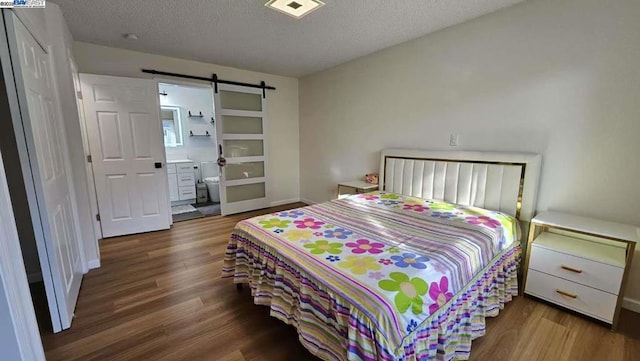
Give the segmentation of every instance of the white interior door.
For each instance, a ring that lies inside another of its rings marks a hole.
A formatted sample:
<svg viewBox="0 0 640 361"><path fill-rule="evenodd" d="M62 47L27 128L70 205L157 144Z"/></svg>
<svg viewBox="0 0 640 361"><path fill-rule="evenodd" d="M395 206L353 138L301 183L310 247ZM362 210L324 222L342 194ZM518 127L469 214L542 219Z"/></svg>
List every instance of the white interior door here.
<svg viewBox="0 0 640 361"><path fill-rule="evenodd" d="M159 116L159 104L156 84L153 80L117 77L99 75L81 74L80 76L87 131L91 153L97 199L103 236L108 237L166 229L170 227L171 222L166 165L162 128Z"/></svg>
<svg viewBox="0 0 640 361"><path fill-rule="evenodd" d="M263 97L261 89L231 85L218 84L218 92L214 94L216 118L216 128L217 140L219 149L221 214L226 215L269 207L268 193L267 154L266 140L267 118L266 101Z"/></svg>
<svg viewBox="0 0 640 361"><path fill-rule="evenodd" d="M37 203L44 240L44 245L38 244L42 267L54 332L70 327L82 279L83 264L79 227L75 214L73 188L63 123L57 102L57 92L50 53L37 42L18 18L12 14L8 19L7 29L19 98L23 125L36 192Z"/></svg>

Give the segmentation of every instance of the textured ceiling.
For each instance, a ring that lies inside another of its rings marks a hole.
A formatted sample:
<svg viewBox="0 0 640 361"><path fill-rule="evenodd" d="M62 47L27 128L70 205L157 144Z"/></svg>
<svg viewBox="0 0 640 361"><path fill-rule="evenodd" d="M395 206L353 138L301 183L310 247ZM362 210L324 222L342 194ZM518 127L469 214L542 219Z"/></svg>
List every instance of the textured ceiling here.
<svg viewBox="0 0 640 361"><path fill-rule="evenodd" d="M276 74L298 77L331 67L370 53L491 12L524 0L325 0L326 5L305 17L298 20L264 7L265 0L107 0L52 0L60 5L75 40L224 65ZM121 34L130 32L138 35L139 41L124 40Z"/></svg>

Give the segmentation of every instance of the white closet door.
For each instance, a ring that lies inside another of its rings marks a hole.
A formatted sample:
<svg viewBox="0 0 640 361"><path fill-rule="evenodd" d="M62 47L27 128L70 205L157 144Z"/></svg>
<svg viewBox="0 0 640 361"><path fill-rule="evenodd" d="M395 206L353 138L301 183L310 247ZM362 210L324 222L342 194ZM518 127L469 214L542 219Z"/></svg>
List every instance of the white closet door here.
<svg viewBox="0 0 640 361"><path fill-rule="evenodd" d="M108 237L166 229L171 226L168 184L162 127L159 115L158 91L154 80L84 74L80 75L87 130L91 152L94 177L103 236Z"/></svg>
<svg viewBox="0 0 640 361"><path fill-rule="evenodd" d="M45 252L50 267L43 267L42 272L45 283L54 332L70 327L83 275L82 246L80 240L77 218L74 213L72 183L69 158L63 124L57 103L55 82L51 56L33 37L27 29L15 15L11 14L7 22L8 34L20 104L25 135L36 190L36 194L44 238L44 245L38 245L41 260Z"/></svg>
<svg viewBox="0 0 640 361"><path fill-rule="evenodd" d="M220 171L220 187L221 211L222 215L226 215L269 207L268 193L268 177L266 137L267 121L266 99L262 96L262 89L224 84L218 84L218 92L214 94L216 117L216 130L218 146Z"/></svg>

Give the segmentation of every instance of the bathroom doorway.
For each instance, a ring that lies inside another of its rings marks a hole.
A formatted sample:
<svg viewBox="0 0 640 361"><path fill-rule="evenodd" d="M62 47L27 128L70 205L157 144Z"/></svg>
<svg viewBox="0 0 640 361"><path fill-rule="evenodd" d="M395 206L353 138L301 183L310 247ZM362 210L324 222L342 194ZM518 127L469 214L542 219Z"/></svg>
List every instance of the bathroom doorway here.
<svg viewBox="0 0 640 361"><path fill-rule="evenodd" d="M160 110L167 164L169 196L171 202L172 218L174 222L220 214L219 168L216 162L218 156L217 147L213 90L209 84L203 85L179 82L159 81L158 86Z"/></svg>

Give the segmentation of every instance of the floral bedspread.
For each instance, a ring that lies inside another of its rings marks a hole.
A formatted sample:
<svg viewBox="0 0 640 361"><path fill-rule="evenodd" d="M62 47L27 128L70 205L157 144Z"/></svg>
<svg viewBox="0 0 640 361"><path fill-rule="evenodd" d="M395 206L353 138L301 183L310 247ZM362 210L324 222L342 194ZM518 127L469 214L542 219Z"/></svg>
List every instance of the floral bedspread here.
<svg viewBox="0 0 640 361"><path fill-rule="evenodd" d="M444 306L493 260L516 241L516 220L511 216L498 212L382 192L373 192L303 208L270 214L243 221L237 225L227 250L223 275L241 278L243 270L239 265L258 261L254 252L274 250L296 268L302 270L327 287L328 292L346 300L374 323L378 347L387 347L390 354L395 352L392 345L401 346L404 339Z"/></svg>

